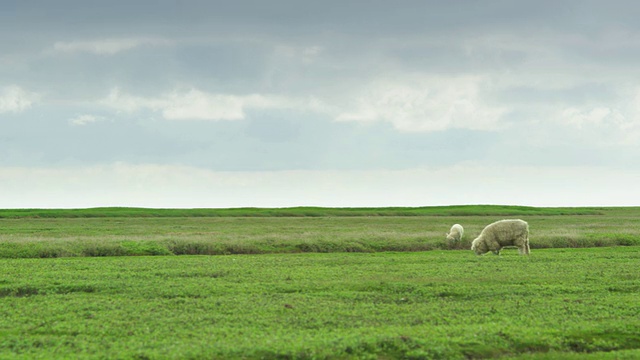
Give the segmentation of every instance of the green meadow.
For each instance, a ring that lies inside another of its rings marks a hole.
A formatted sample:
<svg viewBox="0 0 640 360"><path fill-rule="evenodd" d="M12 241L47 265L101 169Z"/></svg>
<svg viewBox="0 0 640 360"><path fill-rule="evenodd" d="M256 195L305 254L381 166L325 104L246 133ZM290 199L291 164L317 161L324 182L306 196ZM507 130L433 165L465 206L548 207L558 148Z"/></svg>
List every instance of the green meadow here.
<svg viewBox="0 0 640 360"><path fill-rule="evenodd" d="M450 206L452 207L327 209L319 208L258 209L196 209L192 210L115 208L74 210L0 210L0 258L36 258L90 256L159 255L208 255L327 252L425 251L443 249L469 249L471 241L488 223L505 218L522 218L530 223L531 249L552 248L566 248L640 245L640 208L541 208L494 206ZM445 234L454 223L461 223L466 231L462 242L452 245L445 242Z"/></svg>
<svg viewBox="0 0 640 360"><path fill-rule="evenodd" d="M94 209L80 210L0 210L0 358L193 359L452 359L516 358L523 359L640 359L640 208L543 208L465 207L366 209L320 209L316 208L201 210ZM516 249L505 249L501 255L475 256L468 248L471 240L490 222L517 217L530 222L532 256L519 256ZM448 245L443 238L454 222L466 227L462 244Z"/></svg>

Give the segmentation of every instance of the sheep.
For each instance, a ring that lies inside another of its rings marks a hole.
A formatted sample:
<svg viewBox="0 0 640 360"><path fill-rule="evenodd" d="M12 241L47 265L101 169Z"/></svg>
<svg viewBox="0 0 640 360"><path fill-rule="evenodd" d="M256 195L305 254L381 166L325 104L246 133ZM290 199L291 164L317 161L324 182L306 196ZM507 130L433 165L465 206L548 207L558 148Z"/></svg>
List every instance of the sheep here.
<svg viewBox="0 0 640 360"><path fill-rule="evenodd" d="M463 227L459 224L455 224L451 227L450 232L446 234L446 238L449 243L458 242L461 240L464 232Z"/></svg>
<svg viewBox="0 0 640 360"><path fill-rule="evenodd" d="M501 220L488 225L484 228L479 236L473 240L471 248L477 255L481 255L490 251L499 256L501 248L507 246L517 246L520 255L529 255L530 251L528 238L529 232L528 223L519 219L511 219L509 220Z"/></svg>

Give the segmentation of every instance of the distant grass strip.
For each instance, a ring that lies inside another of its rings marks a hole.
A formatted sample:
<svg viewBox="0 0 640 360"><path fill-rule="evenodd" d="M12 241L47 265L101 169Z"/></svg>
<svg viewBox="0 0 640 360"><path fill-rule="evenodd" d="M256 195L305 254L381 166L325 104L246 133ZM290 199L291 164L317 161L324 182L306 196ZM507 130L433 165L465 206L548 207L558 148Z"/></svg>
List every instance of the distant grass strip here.
<svg viewBox="0 0 640 360"><path fill-rule="evenodd" d="M210 255L291 253L404 252L439 250L468 250L472 241L487 224L502 218L521 218L529 223L531 248L535 250L545 248L576 248L626 246L640 246L640 208L608 208L596 215L501 215L493 214L449 216L442 215L430 216L213 216L146 217L142 216L86 217L34 217L0 218L0 258L39 258L168 255ZM446 242L445 235L453 223L461 223L465 230L463 240L454 244Z"/></svg>
<svg viewBox="0 0 640 360"><path fill-rule="evenodd" d="M286 208L259 208L195 209L165 209L122 207L90 208L84 209L6 209L0 210L0 218L85 218L108 217L337 217L360 216L511 216L595 215L603 214L608 208L536 207L493 205L464 205L460 206L395 207L363 208L290 207Z"/></svg>

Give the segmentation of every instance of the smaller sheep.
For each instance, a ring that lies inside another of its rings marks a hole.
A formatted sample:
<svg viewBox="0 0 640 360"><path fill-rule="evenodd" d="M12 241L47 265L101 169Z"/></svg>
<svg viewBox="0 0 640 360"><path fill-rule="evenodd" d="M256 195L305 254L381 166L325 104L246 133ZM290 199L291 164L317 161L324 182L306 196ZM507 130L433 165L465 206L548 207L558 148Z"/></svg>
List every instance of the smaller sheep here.
<svg viewBox="0 0 640 360"><path fill-rule="evenodd" d="M478 237L473 240L471 249L478 255L484 254L490 251L497 255L499 255L501 249L506 246L516 246L522 256L530 253L528 234L529 235L528 223L522 220L516 219L511 220L503 220L495 222L486 226Z"/></svg>
<svg viewBox="0 0 640 360"><path fill-rule="evenodd" d="M459 242L462 238L464 232L463 227L459 224L455 224L451 227L450 232L446 234L446 238L448 242L452 243L453 242Z"/></svg>

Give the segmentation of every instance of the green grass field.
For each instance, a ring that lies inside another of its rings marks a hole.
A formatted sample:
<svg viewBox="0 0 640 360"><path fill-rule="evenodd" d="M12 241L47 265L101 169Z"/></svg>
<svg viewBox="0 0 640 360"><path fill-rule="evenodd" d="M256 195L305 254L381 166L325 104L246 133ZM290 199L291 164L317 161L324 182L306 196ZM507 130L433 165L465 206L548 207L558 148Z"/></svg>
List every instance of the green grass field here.
<svg viewBox="0 0 640 360"><path fill-rule="evenodd" d="M284 209L175 210L133 209L41 210L0 210L0 258L36 258L82 256L163 255L201 255L330 252L422 251L449 248L444 235L455 222L465 227L465 236L462 242L452 247L459 249L469 249L471 240L488 224L496 220L518 217L530 222L532 248L593 247L625 245L640 245L640 208L541 208L490 206L456 206L456 207L373 209L329 209L307 208ZM298 214L291 217L282 216L288 213Z"/></svg>
<svg viewBox="0 0 640 360"><path fill-rule="evenodd" d="M214 214L189 216L189 210L171 215L171 210L118 209L86 210L93 215L77 216L76 210L42 210L49 215L0 209L0 358L230 359L470 359L493 358L548 359L640 359L640 208L562 209L514 208L511 215L508 207L447 207L408 216L406 209L378 214L339 215L333 210L314 209L313 215L279 216ZM467 245L489 222L508 217L520 217L530 223L532 255L520 257L515 249L505 249L502 255L474 256ZM463 243L449 250L443 236L455 221L466 227ZM449 210L463 211L465 215L452 215ZM217 257L197 254L227 254Z"/></svg>
<svg viewBox="0 0 640 360"><path fill-rule="evenodd" d="M526 358L564 358L568 353L595 358L637 358L640 354L640 275L638 271L640 253L636 247L590 249L549 249L536 251L529 258L516 255L516 251L505 251L505 255L477 257L465 251L439 251L404 253L315 254L34 259L10 259L0 262L0 358L66 357L159 359L166 358L292 358L452 359L522 356Z"/></svg>

